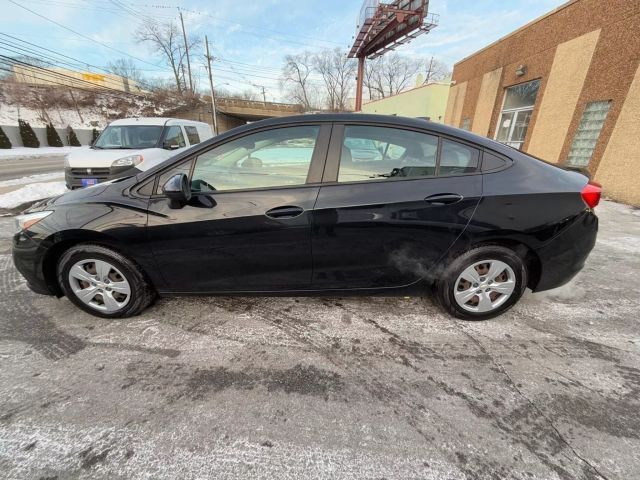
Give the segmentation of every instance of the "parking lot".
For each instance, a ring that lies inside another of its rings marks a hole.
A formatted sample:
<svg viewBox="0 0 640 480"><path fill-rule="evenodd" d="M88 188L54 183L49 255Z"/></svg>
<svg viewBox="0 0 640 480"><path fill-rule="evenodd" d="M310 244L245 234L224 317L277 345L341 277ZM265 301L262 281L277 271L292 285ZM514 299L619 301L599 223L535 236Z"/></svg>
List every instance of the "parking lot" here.
<svg viewBox="0 0 640 480"><path fill-rule="evenodd" d="M66 301L31 294L13 267L10 254L11 218L0 220L0 476L13 479L36 478L261 478L580 479L640 479L640 210L604 201L598 209L602 224L598 243L583 272L569 285L551 293L527 294L518 306L499 319L474 324L445 317L430 298L341 297L321 298L163 298L138 318L119 321L102 320L83 313Z"/></svg>

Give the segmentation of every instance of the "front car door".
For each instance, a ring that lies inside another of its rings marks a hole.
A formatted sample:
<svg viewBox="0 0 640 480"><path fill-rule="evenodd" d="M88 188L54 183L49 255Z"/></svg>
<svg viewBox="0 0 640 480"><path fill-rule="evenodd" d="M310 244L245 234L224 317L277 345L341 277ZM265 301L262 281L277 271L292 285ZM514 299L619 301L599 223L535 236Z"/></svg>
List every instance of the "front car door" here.
<svg viewBox="0 0 640 480"><path fill-rule="evenodd" d="M331 129L331 124L310 124L285 127L273 127L240 136L208 150L203 150L158 174L154 193L149 201L148 234L157 265L171 291L178 292L271 291L304 289L310 286L312 269L310 232L312 210L317 197ZM163 183L178 172L189 175L193 196L189 203L180 209L172 209L161 191Z"/></svg>
<svg viewBox="0 0 640 480"><path fill-rule="evenodd" d="M471 145L424 130L366 124L335 124L333 131L323 182L314 211L312 244L314 263L313 288L326 289L399 287L436 274L432 268L465 229L482 195L482 178L479 172L480 150Z"/></svg>

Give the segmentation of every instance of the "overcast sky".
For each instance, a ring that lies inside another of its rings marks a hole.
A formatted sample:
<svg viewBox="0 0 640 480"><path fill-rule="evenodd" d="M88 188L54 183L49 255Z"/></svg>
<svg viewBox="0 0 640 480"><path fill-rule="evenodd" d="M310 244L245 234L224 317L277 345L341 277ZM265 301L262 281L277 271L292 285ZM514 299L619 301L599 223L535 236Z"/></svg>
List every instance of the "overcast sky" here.
<svg viewBox="0 0 640 480"><path fill-rule="evenodd" d="M178 19L178 6L182 9L188 34L200 36L208 35L213 48L212 54L220 58L214 67L215 83L228 90L257 89L254 85L265 86L268 99L279 99L278 78L284 55L305 50L340 47L346 49L350 46L361 2L344 0L140 0L1 0L0 32L9 34L91 64L101 66L128 53L147 76L171 75L159 57L154 57L146 45L136 43L133 34L143 17L152 17L160 21ZM415 56L434 56L450 65L565 2L560 0L431 0L429 10L440 15L440 24L435 30L399 48L398 53ZM192 67L200 85L205 86L206 79L202 52L194 52ZM36 15L43 16L110 47L100 45ZM0 52L5 55L13 54L0 44ZM17 5L25 6L36 13L29 12Z"/></svg>

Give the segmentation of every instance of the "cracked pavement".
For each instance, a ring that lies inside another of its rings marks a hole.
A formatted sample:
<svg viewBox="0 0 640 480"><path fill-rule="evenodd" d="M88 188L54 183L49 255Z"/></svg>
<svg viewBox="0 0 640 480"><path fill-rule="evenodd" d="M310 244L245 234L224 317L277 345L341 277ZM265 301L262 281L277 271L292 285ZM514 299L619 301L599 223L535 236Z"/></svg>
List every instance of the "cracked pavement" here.
<svg viewBox="0 0 640 480"><path fill-rule="evenodd" d="M597 245L584 270L571 284L552 292L526 295L518 306L497 320L469 323L444 316L430 298L346 297L306 298L219 297L215 298L165 298L136 318L116 322L90 317L66 301L31 294L13 267L10 256L11 219L0 219L0 477L14 479L186 478L555 479L640 479L640 210L605 201L597 209L602 224Z"/></svg>

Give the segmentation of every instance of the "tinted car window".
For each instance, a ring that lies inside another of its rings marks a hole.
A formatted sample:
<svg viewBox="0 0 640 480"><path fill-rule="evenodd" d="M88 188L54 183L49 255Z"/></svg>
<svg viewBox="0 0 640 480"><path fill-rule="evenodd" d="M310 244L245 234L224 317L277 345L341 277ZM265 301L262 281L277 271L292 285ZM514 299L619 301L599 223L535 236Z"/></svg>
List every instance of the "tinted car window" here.
<svg viewBox="0 0 640 480"><path fill-rule="evenodd" d="M442 140L442 151L440 159L439 175L470 173L477 171L479 159L479 150L466 145L445 139Z"/></svg>
<svg viewBox="0 0 640 480"><path fill-rule="evenodd" d="M365 126L346 126L338 178L339 182L371 180L378 180L382 178L427 176L435 175L438 143L438 136L393 128Z"/></svg>
<svg viewBox="0 0 640 480"><path fill-rule="evenodd" d="M276 129L249 135L229 142L206 152L197 157L191 183L193 191L230 190L296 185L305 184L309 170L319 130L319 126L301 126Z"/></svg>
<svg viewBox="0 0 640 480"><path fill-rule="evenodd" d="M181 148L187 146L183 135L182 130L179 126L172 126L168 128L164 141L164 144L168 146L172 146L176 145Z"/></svg>
<svg viewBox="0 0 640 480"><path fill-rule="evenodd" d="M188 139L190 144L190 145L194 145L201 142L200 141L200 140L198 132L196 127L192 126L185 126L184 128Z"/></svg>
<svg viewBox="0 0 640 480"><path fill-rule="evenodd" d="M190 173L193 160L189 160L168 170L161 174L157 185L156 192L158 194L162 194L162 188L168 179L177 174L183 173L187 175Z"/></svg>
<svg viewBox="0 0 640 480"><path fill-rule="evenodd" d="M483 153L482 166L482 171L488 171L495 170L501 168L506 164L506 160L486 151Z"/></svg>

